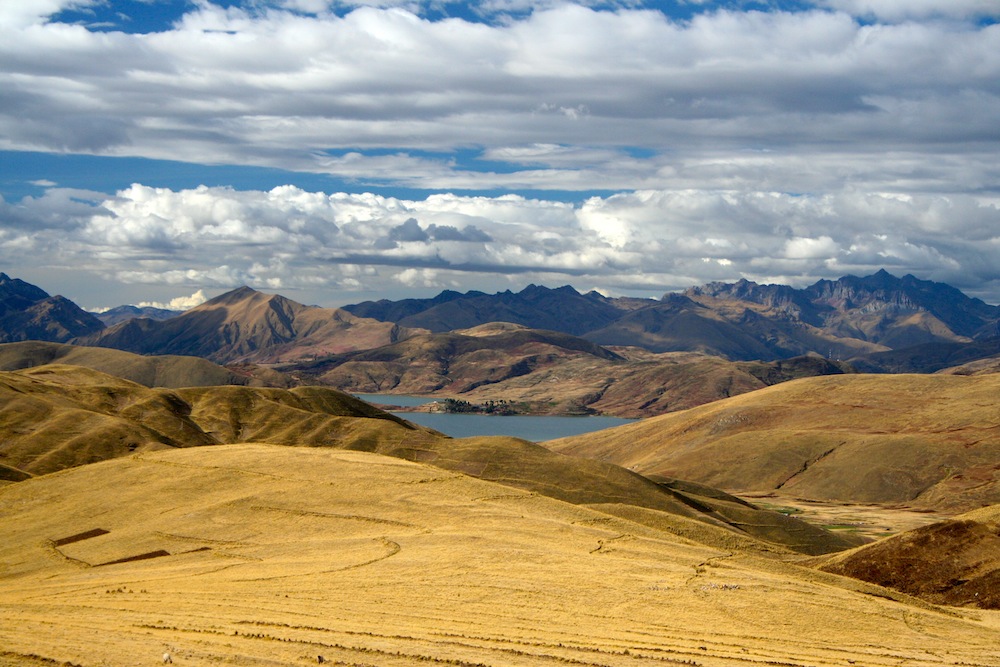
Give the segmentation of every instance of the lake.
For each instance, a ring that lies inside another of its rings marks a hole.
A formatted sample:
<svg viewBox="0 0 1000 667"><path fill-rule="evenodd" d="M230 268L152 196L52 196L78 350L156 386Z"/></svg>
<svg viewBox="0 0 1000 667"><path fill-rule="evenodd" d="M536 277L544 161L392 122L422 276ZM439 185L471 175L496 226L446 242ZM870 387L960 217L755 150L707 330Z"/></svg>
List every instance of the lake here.
<svg viewBox="0 0 1000 667"><path fill-rule="evenodd" d="M467 437L485 435L507 435L537 442L586 433L631 423L636 420L602 416L505 416L459 413L392 412L396 415L414 423L434 429L453 437ZM405 407L419 406L437 400L432 398L377 394L354 394L359 398L380 406L391 405Z"/></svg>

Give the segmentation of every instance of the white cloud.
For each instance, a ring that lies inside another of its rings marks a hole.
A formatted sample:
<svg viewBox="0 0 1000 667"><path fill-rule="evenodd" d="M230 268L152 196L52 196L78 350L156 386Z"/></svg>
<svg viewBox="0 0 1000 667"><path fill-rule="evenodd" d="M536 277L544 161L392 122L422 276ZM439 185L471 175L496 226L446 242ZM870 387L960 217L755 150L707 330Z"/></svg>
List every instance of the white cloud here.
<svg viewBox="0 0 1000 667"><path fill-rule="evenodd" d="M191 295L175 297L166 302L148 302L146 301L135 304L139 307L149 307L170 310L187 310L197 306L207 301L208 297L201 288Z"/></svg>
<svg viewBox="0 0 1000 667"><path fill-rule="evenodd" d="M814 191L897 171L901 160L924 160L921 186L961 190L965 181L954 177L954 160L961 160L973 180L995 184L996 135L992 121L1000 112L1000 27L935 22L862 25L843 12L714 12L678 24L651 10L595 11L577 4L536 5L532 15L493 25L456 20L429 22L391 1L385 9L365 5L343 16L271 10L252 12L200 2L173 29L154 34L93 33L78 25L8 23L0 28L0 148L142 156L200 162L261 165L332 174L342 178L433 189L536 188L570 190L698 187L730 188L746 182L758 189ZM484 158L518 167L482 173L446 157L458 146L481 146ZM53 0L28 14L39 16L61 5ZM640 159L619 147L639 146L649 150ZM323 2L299 0L298 9L318 10ZM916 5L884 2L879 11ZM750 150L769 147L766 159Z"/></svg>
<svg viewBox="0 0 1000 667"><path fill-rule="evenodd" d="M13 28L17 29L44 22L46 18L67 8L80 8L95 4L101 0L6 0L0 4L0 30Z"/></svg>
<svg viewBox="0 0 1000 667"><path fill-rule="evenodd" d="M829 236L822 236L817 238L811 238L795 237L785 242L784 257L790 259L823 259L836 257L842 248Z"/></svg>
<svg viewBox="0 0 1000 667"><path fill-rule="evenodd" d="M29 254L68 271L188 291L251 285L318 291L481 283L576 280L611 291L678 288L715 279L811 279L886 267L990 291L1000 284L997 242L1000 135L1000 26L970 19L998 16L997 3L972 0L816 0L812 12L712 10L681 23L631 2L530 3L514 0L479 3L482 12L509 15L488 23L423 18L418 11L445 5L397 0L276 0L228 8L198 0L172 29L152 34L101 33L45 20L64 7L87 5L66 0L0 2L0 149L175 159L197 164L253 165L329 174L366 189L370 185L424 189L441 193L411 200L364 194L306 192L290 185L265 192L226 188L163 189L137 184L111 196L50 186L63 178L35 179L45 195L0 204L0 261L15 267ZM473 198L448 191L619 191L574 205L519 196Z"/></svg>
<svg viewBox="0 0 1000 667"><path fill-rule="evenodd" d="M289 185L266 192L204 187L180 191L136 185L103 200L68 203L57 188L45 197L0 209L5 213L32 211L34 223L28 233L0 235L0 262L12 273L24 261L27 240L33 261L73 267L78 276L104 277L128 284L222 290L243 285L308 293L307 302L329 302L333 294L346 301L345 293L409 288L496 289L498 283L513 284L531 279L544 284L580 283L612 292L677 289L705 282L746 277L760 282L793 281L800 284L883 268L979 289L982 297L1000 277L1000 256L997 251L1000 208L966 195L943 197L845 191L815 196L759 191L648 190L590 199L579 205L509 196L498 197L435 195L417 201L371 195L313 193ZM15 229L2 217L0 230Z"/></svg>

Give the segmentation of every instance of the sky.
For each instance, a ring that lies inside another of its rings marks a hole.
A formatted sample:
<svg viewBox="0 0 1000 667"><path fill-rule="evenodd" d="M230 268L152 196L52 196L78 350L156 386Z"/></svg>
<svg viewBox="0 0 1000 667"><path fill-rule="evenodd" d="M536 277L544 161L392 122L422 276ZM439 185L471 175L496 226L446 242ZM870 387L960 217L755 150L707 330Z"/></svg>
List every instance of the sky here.
<svg viewBox="0 0 1000 667"><path fill-rule="evenodd" d="M429 0L5 0L0 3L0 270L92 309L139 303L184 308L243 284L309 304L336 306L372 299L432 296L442 290L517 291L531 283L654 298L706 282L748 280L797 286L880 270L949 283L994 305L1000 302L1000 0L705 0L451 1Z"/></svg>

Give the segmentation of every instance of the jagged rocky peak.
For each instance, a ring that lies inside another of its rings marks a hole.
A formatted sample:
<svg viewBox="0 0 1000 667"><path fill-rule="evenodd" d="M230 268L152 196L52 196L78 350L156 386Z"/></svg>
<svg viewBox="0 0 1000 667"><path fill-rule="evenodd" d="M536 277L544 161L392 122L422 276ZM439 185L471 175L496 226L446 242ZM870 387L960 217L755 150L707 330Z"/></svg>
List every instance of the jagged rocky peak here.
<svg viewBox="0 0 1000 667"><path fill-rule="evenodd" d="M689 297L706 296L723 299L731 299L760 304L786 313L795 319L811 317L813 309L808 299L801 291L787 285L773 284L762 285L753 281L742 278L734 283L712 282L702 286L690 288L683 293Z"/></svg>
<svg viewBox="0 0 1000 667"><path fill-rule="evenodd" d="M864 277L849 275L834 281L821 280L806 289L812 300L839 310L857 310L863 312L875 312L883 310L910 311L935 310L937 306L950 302L951 308L962 302L971 302L975 301L948 285L919 279L909 274L899 278L882 269L874 274Z"/></svg>

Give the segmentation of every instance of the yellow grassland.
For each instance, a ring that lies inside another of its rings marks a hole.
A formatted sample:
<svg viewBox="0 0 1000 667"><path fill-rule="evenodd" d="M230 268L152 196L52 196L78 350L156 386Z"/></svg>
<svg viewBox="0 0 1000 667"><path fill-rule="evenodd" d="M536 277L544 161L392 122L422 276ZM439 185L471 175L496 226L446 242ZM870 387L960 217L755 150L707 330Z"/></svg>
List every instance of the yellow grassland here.
<svg viewBox="0 0 1000 667"><path fill-rule="evenodd" d="M938 608L871 585L808 569L752 549L712 547L700 542L699 522L688 522L686 537L677 534L675 519L658 510L601 511L443 469L366 452L249 443L146 452L57 472L0 488L0 665L152 665L168 651L175 665L316 665L318 656L333 665L603 665L804 666L928 667L1000 664L1000 615L994 612Z"/></svg>

